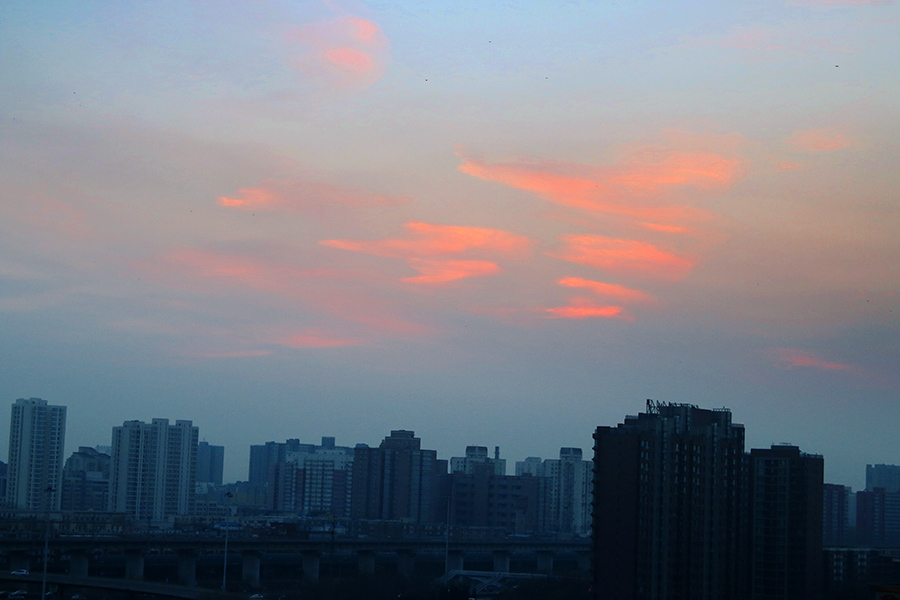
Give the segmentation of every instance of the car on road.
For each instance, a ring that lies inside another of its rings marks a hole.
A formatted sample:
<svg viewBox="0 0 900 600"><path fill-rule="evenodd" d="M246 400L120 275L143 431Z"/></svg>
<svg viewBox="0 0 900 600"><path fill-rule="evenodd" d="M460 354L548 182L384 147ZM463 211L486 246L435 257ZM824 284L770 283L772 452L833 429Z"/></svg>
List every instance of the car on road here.
<svg viewBox="0 0 900 600"><path fill-rule="evenodd" d="M13 575L28 575L29 573L30 572L26 569L18 569L20 570L15 570L10 573Z"/></svg>

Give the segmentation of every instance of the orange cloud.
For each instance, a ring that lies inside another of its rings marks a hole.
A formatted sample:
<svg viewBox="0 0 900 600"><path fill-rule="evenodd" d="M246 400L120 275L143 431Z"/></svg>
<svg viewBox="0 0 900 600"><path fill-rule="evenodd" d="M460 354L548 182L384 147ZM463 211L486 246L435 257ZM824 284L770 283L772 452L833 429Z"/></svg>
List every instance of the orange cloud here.
<svg viewBox="0 0 900 600"><path fill-rule="evenodd" d="M480 260L451 260L447 261L412 258L407 261L409 266L420 272L419 276L404 278L400 281L411 283L432 284L440 284L470 277L482 277L496 274L501 270L496 263Z"/></svg>
<svg viewBox="0 0 900 600"><path fill-rule="evenodd" d="M492 251L507 254L518 254L524 252L530 245L530 239L506 231L487 228L436 225L419 222L409 222L404 225L410 236L405 240L400 238L372 241L342 240L342 239L320 241L320 245L379 256L398 258L408 258L452 254L461 254L471 250Z"/></svg>
<svg viewBox="0 0 900 600"><path fill-rule="evenodd" d="M277 342L278 344L294 348L327 348L353 346L361 344L360 339L336 337L317 329L306 329L299 333L292 335Z"/></svg>
<svg viewBox="0 0 900 600"><path fill-rule="evenodd" d="M234 197L221 196L217 198L219 206L241 210L261 211L266 210L287 210L317 214L325 214L336 208L350 206L359 207L394 206L409 202L408 198L395 197L377 194L355 189L351 189L324 183L294 180L266 181L255 187L240 188Z"/></svg>
<svg viewBox="0 0 900 600"><path fill-rule="evenodd" d="M562 260L595 268L600 270L631 275L655 277L673 280L683 278L694 265L693 261L665 251L652 244L636 240L612 238L598 235L566 235L561 238L564 245L561 251L549 255Z"/></svg>
<svg viewBox="0 0 900 600"><path fill-rule="evenodd" d="M498 182L533 193L551 203L586 211L603 213L658 223L657 227L673 226L673 222L697 221L709 218L708 213L693 207L669 203L661 197L664 191L674 188L687 186L708 189L729 184L737 174L738 161L710 152L687 152L661 151L650 149L634 153L621 164L613 167L595 167L547 162L521 162L490 164L470 158L463 158L463 163L458 168L462 172L484 180Z"/></svg>
<svg viewBox="0 0 900 600"><path fill-rule="evenodd" d="M358 17L346 17L326 23L314 24L291 28L286 39L289 44L303 46L301 50L291 57L289 63L307 79L322 87L333 89L364 88L376 83L384 74L389 56L389 43L377 23Z"/></svg>
<svg viewBox="0 0 900 600"><path fill-rule="evenodd" d="M558 307L547 308L543 310L550 314L552 318L580 319L595 318L627 318L625 315L621 306L606 305L599 305L588 299L577 297L573 297L570 301L569 305Z"/></svg>
<svg viewBox="0 0 900 600"><path fill-rule="evenodd" d="M851 371L855 369L850 365L841 363L831 362L820 358L811 353L802 350L785 348L775 350L774 353L779 360L791 367L804 367L835 371Z"/></svg>
<svg viewBox="0 0 900 600"><path fill-rule="evenodd" d="M584 288L589 290L598 296L610 298L615 298L623 302L646 302L652 300L651 296L641 291L620 285L594 281L575 277L567 277L558 280L557 284L568 287L577 287Z"/></svg>
<svg viewBox="0 0 900 600"><path fill-rule="evenodd" d="M813 129L809 130L796 132L789 138L788 143L801 151L813 153L829 152L847 148L852 144L851 140L844 134L834 129Z"/></svg>

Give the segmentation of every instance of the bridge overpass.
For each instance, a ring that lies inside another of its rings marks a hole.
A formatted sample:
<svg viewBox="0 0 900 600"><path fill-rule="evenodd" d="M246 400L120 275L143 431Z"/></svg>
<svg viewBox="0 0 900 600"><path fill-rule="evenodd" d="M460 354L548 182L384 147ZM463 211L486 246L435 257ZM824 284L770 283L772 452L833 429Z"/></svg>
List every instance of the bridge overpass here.
<svg viewBox="0 0 900 600"><path fill-rule="evenodd" d="M260 565L274 557L294 556L301 570L303 579L308 582L319 581L321 560L355 560L359 574L374 575L376 560L392 560L401 576L412 577L416 570L417 559L442 560L445 571L464 571L467 558L489 556L494 572L509 573L512 559L526 556L532 559L538 573L548 575L554 573L554 560L561 555L576 560L579 570L587 572L590 568L590 541L586 539L563 540L520 538L485 541L467 541L432 538L415 540L359 538L305 539L286 536L256 537L230 534L228 542L228 557L240 556L242 583L251 588L260 587ZM54 577L70 577L62 584L75 585L75 581L94 580L98 577L88 577L92 562L109 555L125 555L125 579L117 580L139 585L163 585L144 581L145 557L164 554L177 556L177 580L182 588L201 593L197 585L197 564L201 557L219 556L225 566L225 535L131 535L83 536L72 535L51 537L49 543L52 555L67 559L68 576L53 574ZM43 546L43 536L8 537L0 538L0 554L7 556L10 571L38 567ZM216 593L206 589L203 593ZM195 598L201 596L177 596Z"/></svg>

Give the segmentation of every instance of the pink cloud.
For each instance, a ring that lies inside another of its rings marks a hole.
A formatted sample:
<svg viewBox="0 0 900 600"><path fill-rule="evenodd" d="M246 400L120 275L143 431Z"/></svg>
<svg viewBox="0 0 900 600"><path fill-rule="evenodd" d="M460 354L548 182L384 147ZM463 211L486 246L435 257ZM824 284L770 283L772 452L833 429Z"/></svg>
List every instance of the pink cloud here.
<svg viewBox="0 0 900 600"><path fill-rule="evenodd" d="M578 297L572 297L568 305L543 309L552 318L577 319L600 318L628 318L623 311L624 310L621 306L607 305L600 305L589 299Z"/></svg>
<svg viewBox="0 0 900 600"><path fill-rule="evenodd" d="M547 254L558 259L595 268L599 270L622 274L675 280L683 278L694 266L694 261L663 250L652 244L636 240L612 238L598 235L564 235L561 240L564 245L560 251Z"/></svg>
<svg viewBox="0 0 900 600"><path fill-rule="evenodd" d="M285 210L322 215L343 207L361 207L394 206L408 203L409 199L378 194L324 183L295 180L283 180L281 181L266 181L257 186L242 188L233 197L221 196L217 199L220 206L240 210L253 211L276 210Z"/></svg>
<svg viewBox="0 0 900 600"><path fill-rule="evenodd" d="M706 190L729 185L736 176L739 162L713 152L660 150L653 148L643 148L634 152L618 165L611 167L599 167L541 161L500 163L492 164L466 157L458 168L462 172L484 180L497 182L530 192L551 203L595 213L603 213L655 223L657 227L675 227L684 222L702 221L709 218L710 214L694 207L673 203L664 196L667 191L681 187L693 187Z"/></svg>
<svg viewBox="0 0 900 600"><path fill-rule="evenodd" d="M334 336L327 332L316 329L307 329L275 342L279 344L294 348L327 348L353 346L359 345L362 343L359 339Z"/></svg>
<svg viewBox="0 0 900 600"><path fill-rule="evenodd" d="M183 288L226 295L232 290L250 290L286 307L296 307L298 311L313 311L342 321L355 323L375 332L399 336L420 335L429 332L429 328L405 318L386 302L371 296L341 289L340 283L351 276L347 273L330 269L305 269L274 260L231 253L226 254L193 249L177 249L149 264L138 265L143 272L157 278L166 284Z"/></svg>
<svg viewBox="0 0 900 600"><path fill-rule="evenodd" d="M404 225L409 237L372 241L344 240L339 239L321 241L320 245L373 255L398 258L406 258L465 253L471 250L490 251L506 254L522 254L530 245L530 239L506 231L487 228L437 225L419 222L409 222Z"/></svg>
<svg viewBox="0 0 900 600"><path fill-rule="evenodd" d="M789 139L788 143L801 151L813 153L829 152L843 149L851 146L852 142L848 136L832 128L833 129L813 129L795 132Z"/></svg>
<svg viewBox="0 0 900 600"><path fill-rule="evenodd" d="M257 357L268 356L274 353L270 350L245 350L243 351L223 351L201 352L190 354L193 356L204 358L234 358Z"/></svg>
<svg viewBox="0 0 900 600"><path fill-rule="evenodd" d="M557 283L562 286L588 289L596 295L601 297L614 298L622 302L646 302L652 300L651 296L642 291L630 288L620 285L595 281L574 277L568 277L559 279Z"/></svg>
<svg viewBox="0 0 900 600"><path fill-rule="evenodd" d="M389 43L378 25L372 21L358 17L346 17L325 23L313 24L292 28L287 37L288 44L300 47L291 58L289 63L308 80L321 87L332 89L363 88L371 86L384 75L389 57Z"/></svg>
<svg viewBox="0 0 900 600"><path fill-rule="evenodd" d="M786 348L773 350L776 358L789 367L803 367L835 371L852 371L856 369L852 366L847 364L833 362L825 360L811 353L802 350Z"/></svg>
<svg viewBox="0 0 900 600"><path fill-rule="evenodd" d="M409 266L420 272L419 276L403 278L402 281L410 283L429 284L438 284L447 283L469 277L483 277L493 275L500 272L499 266L494 262L479 260L431 260L416 258L410 258L407 262Z"/></svg>

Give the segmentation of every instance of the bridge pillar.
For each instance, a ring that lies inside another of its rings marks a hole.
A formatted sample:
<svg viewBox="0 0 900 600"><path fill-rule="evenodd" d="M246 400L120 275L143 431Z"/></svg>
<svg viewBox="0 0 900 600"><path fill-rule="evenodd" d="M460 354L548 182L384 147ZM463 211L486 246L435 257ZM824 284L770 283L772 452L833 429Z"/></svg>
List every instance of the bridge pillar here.
<svg viewBox="0 0 900 600"><path fill-rule="evenodd" d="M126 579L139 580L143 580L144 570L144 551L140 549L131 548L133 549L126 549L124 552L126 560L125 573Z"/></svg>
<svg viewBox="0 0 900 600"><path fill-rule="evenodd" d="M261 552L253 550L245 550L241 552L242 556L242 581L247 584L253 587L259 587L260 583L260 568Z"/></svg>
<svg viewBox="0 0 900 600"><path fill-rule="evenodd" d="M23 570L28 570L30 567L30 556L24 551L15 550L8 552L10 571Z"/></svg>
<svg viewBox="0 0 900 600"><path fill-rule="evenodd" d="M506 550L493 550L493 569L495 572L510 573L510 551Z"/></svg>
<svg viewBox="0 0 900 600"><path fill-rule="evenodd" d="M591 552L579 552L577 556L578 556L578 570L582 572L590 572L592 568L592 562L593 557Z"/></svg>
<svg viewBox="0 0 900 600"><path fill-rule="evenodd" d="M541 550L537 552L537 568L539 574L552 575L553 571L553 552L549 550Z"/></svg>
<svg viewBox="0 0 900 600"><path fill-rule="evenodd" d="M450 550L447 555L446 562L446 572L455 571L460 571L464 569L464 559L465 553L460 550Z"/></svg>
<svg viewBox="0 0 900 600"><path fill-rule="evenodd" d="M185 586L192 587L196 586L196 568L198 553L197 549L190 548L186 549L181 549L177 551L178 561L178 579L179 583Z"/></svg>
<svg viewBox="0 0 900 600"><path fill-rule="evenodd" d="M69 563L68 574L72 576L81 577L87 577L89 569L89 552L84 549L70 549L68 553L70 557Z"/></svg>
<svg viewBox="0 0 900 600"><path fill-rule="evenodd" d="M317 551L307 551L302 553L302 570L304 580L309 583L315 583L319 581L319 572L321 552Z"/></svg>
<svg viewBox="0 0 900 600"><path fill-rule="evenodd" d="M375 571L376 553L374 550L357 550L358 560L358 573L365 575L374 575Z"/></svg>
<svg viewBox="0 0 900 600"><path fill-rule="evenodd" d="M403 550L397 550L396 552L398 560L398 574L405 578L410 578L414 575L415 567L415 560L416 554L414 550L408 549Z"/></svg>

